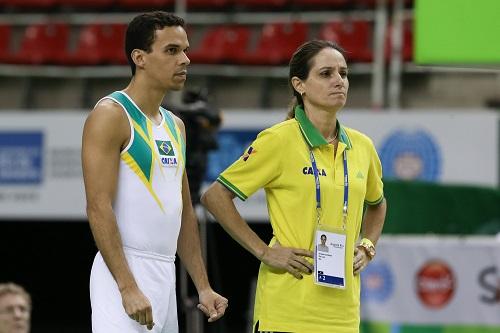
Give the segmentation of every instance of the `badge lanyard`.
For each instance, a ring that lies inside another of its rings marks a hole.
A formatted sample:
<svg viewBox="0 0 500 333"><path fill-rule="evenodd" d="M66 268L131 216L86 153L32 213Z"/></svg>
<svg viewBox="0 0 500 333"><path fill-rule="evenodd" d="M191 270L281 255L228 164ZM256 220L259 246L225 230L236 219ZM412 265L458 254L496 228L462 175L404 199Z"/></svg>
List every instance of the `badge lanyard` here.
<svg viewBox="0 0 500 333"><path fill-rule="evenodd" d="M321 195L319 174L314 155L311 148L310 150L310 158L312 166L315 179L316 195L316 202L317 222L318 226L320 224L321 206ZM346 230L347 217L348 213L348 191L349 183L348 179L347 158L347 154L345 149L343 152L344 180L344 190L343 213L343 222L342 229Z"/></svg>

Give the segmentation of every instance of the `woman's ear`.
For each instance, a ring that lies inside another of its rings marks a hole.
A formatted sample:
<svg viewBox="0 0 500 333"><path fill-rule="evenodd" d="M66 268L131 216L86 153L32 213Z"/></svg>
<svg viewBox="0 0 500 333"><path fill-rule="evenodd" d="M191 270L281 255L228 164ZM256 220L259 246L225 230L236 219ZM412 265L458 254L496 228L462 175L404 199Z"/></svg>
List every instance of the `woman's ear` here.
<svg viewBox="0 0 500 333"><path fill-rule="evenodd" d="M295 76L291 78L291 82L292 86L300 95L303 95L305 93L305 89L304 84L302 80Z"/></svg>

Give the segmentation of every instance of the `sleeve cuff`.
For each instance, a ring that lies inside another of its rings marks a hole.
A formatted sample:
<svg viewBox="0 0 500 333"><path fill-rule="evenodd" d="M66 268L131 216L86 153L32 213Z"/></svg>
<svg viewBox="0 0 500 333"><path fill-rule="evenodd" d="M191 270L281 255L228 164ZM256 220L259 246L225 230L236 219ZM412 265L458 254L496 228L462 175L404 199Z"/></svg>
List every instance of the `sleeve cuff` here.
<svg viewBox="0 0 500 333"><path fill-rule="evenodd" d="M243 201L245 201L248 197L242 192L234 185L226 179L221 175L218 176L217 181L220 183L232 192L240 199Z"/></svg>
<svg viewBox="0 0 500 333"><path fill-rule="evenodd" d="M380 204L384 199L384 195L382 194L379 199L375 200L376 201L371 201L365 200L365 203L368 205L372 206Z"/></svg>

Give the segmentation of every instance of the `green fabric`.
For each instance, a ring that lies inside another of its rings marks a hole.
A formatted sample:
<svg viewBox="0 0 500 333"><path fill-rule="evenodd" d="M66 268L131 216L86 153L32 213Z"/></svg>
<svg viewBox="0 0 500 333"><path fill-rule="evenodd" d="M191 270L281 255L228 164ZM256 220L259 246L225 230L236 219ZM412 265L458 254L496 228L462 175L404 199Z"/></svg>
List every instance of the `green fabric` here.
<svg viewBox="0 0 500 333"><path fill-rule="evenodd" d="M323 145L328 144L328 143L318 130L314 126L311 122L307 117L305 112L301 106L295 106L295 117L299 124L301 131L307 142L311 147L315 147ZM339 130L339 141L345 144L348 147L345 149L350 149L352 145L345 131L337 120L337 124L336 125Z"/></svg>
<svg viewBox="0 0 500 333"><path fill-rule="evenodd" d="M181 134L178 138L175 121L171 115L167 110L162 107L160 107L160 109L169 128L173 135L175 140L177 141L181 148L184 161L186 161L186 146L185 141L182 135Z"/></svg>
<svg viewBox="0 0 500 333"><path fill-rule="evenodd" d="M145 142L143 138L135 131L133 143L128 150L128 152L132 157L140 168L144 174L147 180L150 180L151 173L152 155L152 151L150 147L147 142Z"/></svg>
<svg viewBox="0 0 500 333"><path fill-rule="evenodd" d="M149 134L147 128L147 119L143 114L124 94L118 91L116 91L109 95L115 99L124 106L126 110L129 115L142 129L145 134L149 139Z"/></svg>
<svg viewBox="0 0 500 333"><path fill-rule="evenodd" d="M243 201L245 201L247 198L248 197L235 186L221 175L218 176L217 181L221 183L223 185L230 190Z"/></svg>
<svg viewBox="0 0 500 333"><path fill-rule="evenodd" d="M134 139L132 145L129 147L128 152L137 164L145 176L147 180L150 180L152 159L152 151L150 146L134 128ZM111 97L120 103L125 109L128 114L142 129L145 135L149 138L149 134L147 128L147 119L143 114L123 93L116 91L109 95Z"/></svg>
<svg viewBox="0 0 500 333"><path fill-rule="evenodd" d="M490 235L500 232L500 189L465 186L446 186L427 183L395 181L384 181L384 195L387 199L388 209L383 234L425 234L429 233L461 235L480 234Z"/></svg>

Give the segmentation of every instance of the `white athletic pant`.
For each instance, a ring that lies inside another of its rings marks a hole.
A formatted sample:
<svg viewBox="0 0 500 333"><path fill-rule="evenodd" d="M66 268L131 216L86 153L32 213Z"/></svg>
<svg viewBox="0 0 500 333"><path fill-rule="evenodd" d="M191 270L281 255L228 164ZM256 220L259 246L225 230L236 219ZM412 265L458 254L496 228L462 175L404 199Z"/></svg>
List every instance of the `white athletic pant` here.
<svg viewBox="0 0 500 333"><path fill-rule="evenodd" d="M122 299L116 283L102 257L99 251L95 257L91 272L90 283L90 296L92 311L92 333L151 333L178 333L177 310L175 287L175 256L164 256L125 248L124 252L129 266L140 289L149 300L152 305L153 319L155 324L152 331L148 331L146 326L140 324L127 315L122 304Z"/></svg>

